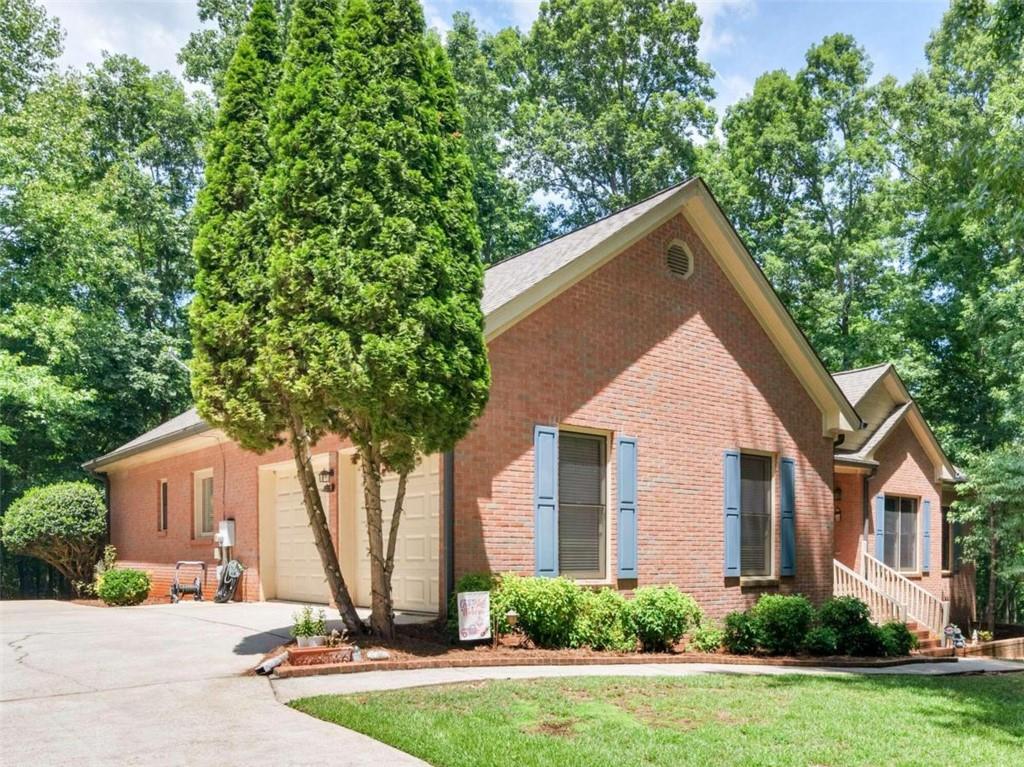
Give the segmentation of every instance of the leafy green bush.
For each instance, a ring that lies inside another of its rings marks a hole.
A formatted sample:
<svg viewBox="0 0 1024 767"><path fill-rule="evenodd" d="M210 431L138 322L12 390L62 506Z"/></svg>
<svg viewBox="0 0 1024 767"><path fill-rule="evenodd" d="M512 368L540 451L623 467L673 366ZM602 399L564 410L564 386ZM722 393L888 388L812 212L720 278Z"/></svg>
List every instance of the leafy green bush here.
<svg viewBox="0 0 1024 767"><path fill-rule="evenodd" d="M752 618L747 612L735 611L726 616L724 626L723 645L729 653L742 655L753 654L757 649L757 633Z"/></svg>
<svg viewBox="0 0 1024 767"><path fill-rule="evenodd" d="M828 656L836 654L838 641L835 630L826 626L817 626L810 629L806 634L803 645L803 649L812 655L821 656Z"/></svg>
<svg viewBox="0 0 1024 767"><path fill-rule="evenodd" d="M860 628L848 633L848 640L849 644L847 654L865 657L880 657L885 655L885 645L880 627L870 622Z"/></svg>
<svg viewBox="0 0 1024 767"><path fill-rule="evenodd" d="M574 641L575 646L588 646L596 650L630 651L636 649L636 637L633 633L628 620L628 603L620 593L610 588L603 588L595 591L587 590L583 592L580 611L577 617Z"/></svg>
<svg viewBox="0 0 1024 767"><path fill-rule="evenodd" d="M116 568L104 573L97 589L97 594L106 604L116 606L129 606L141 604L147 597L151 586L151 582L148 574L142 571L128 568Z"/></svg>
<svg viewBox="0 0 1024 767"><path fill-rule="evenodd" d="M904 656L909 655L911 650L917 646L917 638L907 627L903 622L892 621L881 626L879 630L882 648L886 656Z"/></svg>
<svg viewBox="0 0 1024 767"><path fill-rule="evenodd" d="M492 615L496 614L493 594L498 578L493 573L469 573L462 576L456 581L454 590L449 600L446 629L451 641L457 641L459 636L458 625L458 618L457 595L462 592L474 592L487 591L492 592Z"/></svg>
<svg viewBox="0 0 1024 767"><path fill-rule="evenodd" d="M573 646L576 642L576 623L585 599L583 589L571 580L559 578L524 577L508 574L501 577L492 595L492 614L496 609L498 615L504 615L510 608L518 614L518 627L537 647L552 648L563 648Z"/></svg>
<svg viewBox="0 0 1024 767"><path fill-rule="evenodd" d="M11 504L2 517L2 542L9 552L34 556L53 566L75 586L92 583L93 567L99 555L100 544L106 530L106 508L102 495L96 487L86 482L65 482L31 489Z"/></svg>
<svg viewBox="0 0 1024 767"><path fill-rule="evenodd" d="M797 652L802 646L814 615L814 610L810 602L804 596L790 595L764 594L750 610L757 637L757 642L761 649L773 654L791 654Z"/></svg>
<svg viewBox="0 0 1024 767"><path fill-rule="evenodd" d="M842 596L828 599L822 604L817 613L816 619L819 626L831 629L836 637L836 651L841 654L857 654L852 651L861 643L866 632L870 633L870 610L864 602L852 596Z"/></svg>
<svg viewBox="0 0 1024 767"><path fill-rule="evenodd" d="M700 608L692 597L679 591L673 584L666 586L648 586L637 589L634 597L629 603L629 621L644 650L651 651L665 651L671 648L687 631L699 625L702 615Z"/></svg>
<svg viewBox="0 0 1024 767"><path fill-rule="evenodd" d="M722 647L725 634L724 630L714 625L708 624L702 624L693 631L689 636L688 650L691 647L698 652L707 653L715 653Z"/></svg>

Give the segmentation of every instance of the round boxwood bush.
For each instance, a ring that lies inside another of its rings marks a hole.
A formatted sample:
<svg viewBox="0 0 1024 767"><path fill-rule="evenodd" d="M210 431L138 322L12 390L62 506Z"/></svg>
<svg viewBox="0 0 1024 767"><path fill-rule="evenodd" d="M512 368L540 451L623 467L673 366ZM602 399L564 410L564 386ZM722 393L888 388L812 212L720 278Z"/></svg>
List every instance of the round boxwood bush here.
<svg viewBox="0 0 1024 767"><path fill-rule="evenodd" d="M573 646L576 642L576 624L584 598L582 588L572 581L564 578L522 577L511 575L502 575L492 594L492 614L495 610L499 616L504 616L510 609L518 613L518 627L536 646L544 648L564 648Z"/></svg>
<svg viewBox="0 0 1024 767"><path fill-rule="evenodd" d="M132 606L140 604L147 598L151 587L151 582L148 574L142 571L128 568L116 568L103 574L96 587L97 594L104 603L114 606Z"/></svg>
<svg viewBox="0 0 1024 767"><path fill-rule="evenodd" d="M629 621L644 650L649 651L665 651L672 648L686 632L699 625L702 617L701 611L695 600L689 595L681 592L673 585L666 586L648 586L637 589L634 597L629 603Z"/></svg>
<svg viewBox="0 0 1024 767"><path fill-rule="evenodd" d="M698 652L707 653L716 653L723 646L724 636L724 630L718 627L710 624L702 624L693 631L689 636L688 649L692 648Z"/></svg>
<svg viewBox="0 0 1024 767"><path fill-rule="evenodd" d="M729 653L741 655L753 654L757 649L757 636L753 620L747 612L735 611L726 616L724 623L723 637L722 644Z"/></svg>
<svg viewBox="0 0 1024 767"><path fill-rule="evenodd" d="M847 636L848 646L846 654L867 657L878 657L886 655L886 651L881 628L870 622L857 629L849 632Z"/></svg>
<svg viewBox="0 0 1024 767"><path fill-rule="evenodd" d="M810 602L805 597L798 595L764 594L751 609L750 613L757 636L758 645L764 650L773 654L792 654L798 651L802 646L814 615L814 610Z"/></svg>
<svg viewBox="0 0 1024 767"><path fill-rule="evenodd" d="M627 602L619 592L609 588L603 588L596 591L585 590L582 595L581 608L576 623L576 634L574 640L575 646L588 646L596 650L630 651L635 649L636 637L629 623Z"/></svg>
<svg viewBox="0 0 1024 767"><path fill-rule="evenodd" d="M841 654L853 654L859 642L862 642L865 632L870 632L870 610L864 602L853 596L841 596L828 599L822 604L817 613L816 621L819 626L830 629L834 632L837 644L836 651Z"/></svg>
<svg viewBox="0 0 1024 767"><path fill-rule="evenodd" d="M94 566L99 557L101 545L106 529L106 508L102 495L96 487L86 482L65 482L31 489L11 504L3 516L2 533L3 545L11 552L35 557L55 567L77 589L92 582Z"/></svg>
<svg viewBox="0 0 1024 767"><path fill-rule="evenodd" d="M904 656L909 655L911 650L917 646L917 639L904 623L896 621L891 621L880 627L879 631L881 644L885 656Z"/></svg>
<svg viewBox="0 0 1024 767"><path fill-rule="evenodd" d="M809 630L804 640L804 649L812 655L821 656L828 656L837 654L837 646L838 642L836 632L831 628L824 626L816 626Z"/></svg>

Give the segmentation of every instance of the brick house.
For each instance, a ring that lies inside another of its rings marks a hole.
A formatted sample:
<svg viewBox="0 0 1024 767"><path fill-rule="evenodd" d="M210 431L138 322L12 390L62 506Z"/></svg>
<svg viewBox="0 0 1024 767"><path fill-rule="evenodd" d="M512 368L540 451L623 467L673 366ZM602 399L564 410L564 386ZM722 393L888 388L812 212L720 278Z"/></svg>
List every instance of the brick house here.
<svg viewBox="0 0 1024 767"><path fill-rule="evenodd" d="M483 304L493 381L489 405L471 432L447 455L426 457L409 481L393 584L397 610L437 612L458 575L481 570L563 576L624 589L651 583L673 583L693 594L709 613L717 616L749 604L763 591L801 592L818 601L833 593L836 566L863 573L865 551L874 551L873 527L863 527L862 497L914 498L917 506L893 535L903 553L912 513L925 520L920 539L938 563L943 528L941 495L956 475L891 367L878 374L896 393L883 423L871 425L883 408L879 386L866 386L863 370L831 377L754 262L702 181L696 178L486 270ZM241 594L246 599L327 600L327 591L286 446L260 456L243 450L192 410L86 465L108 481L111 537L123 560L153 572L157 592L167 587L175 560L211 559L219 520L235 521L235 556L248 566ZM315 460L342 567L357 604L369 603L369 571L359 478L350 444L331 437L315 446ZM937 598L949 599L949 577L905 569L900 559L892 572L904 571ZM394 479L384 482L385 504L393 497Z"/></svg>

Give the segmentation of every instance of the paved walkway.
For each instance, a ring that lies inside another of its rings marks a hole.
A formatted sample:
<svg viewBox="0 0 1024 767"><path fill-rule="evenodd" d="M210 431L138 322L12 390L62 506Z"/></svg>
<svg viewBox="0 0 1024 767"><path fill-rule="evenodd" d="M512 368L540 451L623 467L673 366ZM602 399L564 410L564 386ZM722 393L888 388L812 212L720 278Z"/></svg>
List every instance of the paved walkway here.
<svg viewBox="0 0 1024 767"><path fill-rule="evenodd" d="M848 675L852 674L936 676L988 672L1024 672L1024 663L984 659L962 659L955 663L932 663L872 669L856 668L837 668L785 667L765 665L697 664L652 664L573 666L488 667L369 672L349 674L279 679L272 682L278 700L285 702L308 696L327 694L345 694L484 680L588 676L634 676L641 677L664 676L679 677L703 674L775 675L792 674L827 675Z"/></svg>
<svg viewBox="0 0 1024 767"><path fill-rule="evenodd" d="M50 601L0 602L0 764L66 767L82 765L199 765L203 764L358 767L423 767L423 762L363 735L311 718L279 703L265 678L241 676L267 651L287 641L294 604L270 603L216 605L210 602L123 608L102 608Z"/></svg>

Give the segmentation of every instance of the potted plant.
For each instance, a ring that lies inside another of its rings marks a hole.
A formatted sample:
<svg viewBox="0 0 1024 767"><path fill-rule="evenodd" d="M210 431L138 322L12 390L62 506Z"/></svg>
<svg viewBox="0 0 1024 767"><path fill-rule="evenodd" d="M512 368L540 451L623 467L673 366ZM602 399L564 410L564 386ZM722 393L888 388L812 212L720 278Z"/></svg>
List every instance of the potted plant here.
<svg viewBox="0 0 1024 767"><path fill-rule="evenodd" d="M311 646L311 639L315 634L315 620L313 614L313 608L307 605L297 612L293 614L293 625L291 629L291 633L296 639L299 647L307 647Z"/></svg>
<svg viewBox="0 0 1024 767"><path fill-rule="evenodd" d="M323 609L319 609L314 617L310 607L310 627L311 633L308 638L309 642L308 646L315 647L324 647L327 643L326 614Z"/></svg>

